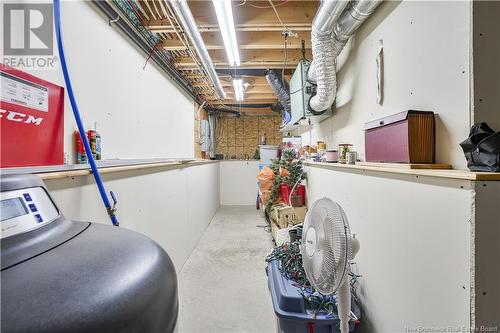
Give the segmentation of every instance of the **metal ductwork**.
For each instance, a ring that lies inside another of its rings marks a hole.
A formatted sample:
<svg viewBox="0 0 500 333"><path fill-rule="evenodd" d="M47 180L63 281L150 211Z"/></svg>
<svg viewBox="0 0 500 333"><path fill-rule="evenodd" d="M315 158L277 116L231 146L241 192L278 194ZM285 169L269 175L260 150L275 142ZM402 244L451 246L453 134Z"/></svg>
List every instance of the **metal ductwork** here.
<svg viewBox="0 0 500 333"><path fill-rule="evenodd" d="M323 45L332 41L322 41L321 36L331 36L332 34L338 19L341 15L349 1L347 0L339 0L337 1L322 1L313 21L313 25L311 37L313 56L308 75L309 80L313 82L317 82L315 65L321 61L316 60L315 49L317 54L328 52L322 49L327 45Z"/></svg>
<svg viewBox="0 0 500 333"><path fill-rule="evenodd" d="M309 105L311 109L317 112L321 112L332 105L336 96L336 69L335 63L336 59L349 39L361 25L373 12L383 0L362 0L352 2L348 9L344 10L346 6L347 2L343 1L323 1L313 21L312 39L313 53L313 65L309 71L308 75L308 79L317 83L317 94L311 98Z"/></svg>
<svg viewBox="0 0 500 333"><path fill-rule="evenodd" d="M215 68L208 52L201 36L197 28L197 26L186 0L169 0L176 15L185 33L187 34L195 49L207 74L211 80L217 94L220 99L225 99L225 93L216 72Z"/></svg>
<svg viewBox="0 0 500 333"><path fill-rule="evenodd" d="M277 103L270 104L270 109L274 112L279 113L283 111L284 109L280 102L275 102Z"/></svg>
<svg viewBox="0 0 500 333"><path fill-rule="evenodd" d="M282 77L281 71L277 70L268 70L266 74L266 78L269 84L277 96L279 102L283 108L284 111L289 113L291 112L290 95L290 90L288 82Z"/></svg>

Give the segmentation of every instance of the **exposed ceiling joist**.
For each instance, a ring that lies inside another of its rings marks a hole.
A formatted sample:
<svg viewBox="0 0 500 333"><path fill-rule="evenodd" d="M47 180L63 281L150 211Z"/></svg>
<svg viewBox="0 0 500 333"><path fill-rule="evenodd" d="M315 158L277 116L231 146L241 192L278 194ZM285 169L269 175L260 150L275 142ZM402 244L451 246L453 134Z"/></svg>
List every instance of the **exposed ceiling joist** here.
<svg viewBox="0 0 500 333"><path fill-rule="evenodd" d="M249 91L244 91L245 99L272 99L276 97L274 93L272 91L265 93L256 93ZM228 96L234 98L234 93L232 90L228 90L226 93Z"/></svg>
<svg viewBox="0 0 500 333"><path fill-rule="evenodd" d="M268 86L268 83L266 78L264 75L260 76L246 75L239 75L240 78L242 78L244 82L248 82L252 85L261 85ZM231 76L219 74L219 78L220 78L223 84L223 85L227 83L232 85L232 80ZM285 74L285 76L284 76L286 80L290 80L291 75Z"/></svg>
<svg viewBox="0 0 500 333"><path fill-rule="evenodd" d="M260 1L262 2L245 3L240 6L234 6L233 11L236 27L243 26L273 25L283 27L277 18L275 13L268 1ZM311 22L317 10L319 3L318 1L288 1L284 4L275 7L282 21L289 29L292 24L302 25L310 28ZM214 9L211 1L190 1L189 5L198 25L210 24L217 25L217 21ZM274 2L277 5L277 1Z"/></svg>
<svg viewBox="0 0 500 333"><path fill-rule="evenodd" d="M227 99L220 101L215 102L214 104L246 104L265 103L274 103L276 102L276 98L265 98L257 99L258 98L250 100L245 99L244 101L238 102L237 102L233 99Z"/></svg>
<svg viewBox="0 0 500 333"><path fill-rule="evenodd" d="M242 62L239 67L242 68L255 69L259 68L282 69L280 68L291 69L295 69L296 63L292 64L288 64L284 66L282 62L277 61L273 62L265 61L249 61L245 62ZM196 69L197 64L189 60L182 62L178 62L174 65L180 70L191 70ZM218 60L220 61L215 60L213 65L217 68L225 68L229 67L229 63L224 60Z"/></svg>
<svg viewBox="0 0 500 333"><path fill-rule="evenodd" d="M233 77L242 78L245 85L244 104L275 103L277 100L264 75L267 69L284 69L285 79L290 80L290 74L302 57L301 40L305 40L306 58L312 59L310 37L311 23L320 1L290 0L285 1L273 0L280 19L267 1L259 0L233 1L233 14L237 35L241 65L237 69L229 66L212 1L204 0L188 0L189 6L217 72L227 96L225 100L217 100L212 83L200 69L196 53L189 53L185 45L180 41L179 34L184 38L182 31L174 17L166 18L170 13L168 0L139 0L141 21L150 31L158 34L162 41L164 49L172 54L172 64L192 85L196 94L213 105L233 104L240 105L235 99L232 81ZM285 62L285 39L284 30L294 32L287 37L287 54ZM254 111L258 113L272 113L269 107Z"/></svg>
<svg viewBox="0 0 500 333"><path fill-rule="evenodd" d="M288 49L286 57L284 50L275 51L271 50L247 50L244 52L240 52L241 64L238 68L285 68L294 69L299 61L302 57L302 53L301 50L293 49ZM227 61L224 50L212 50L210 53L213 62L216 68L228 68L231 66ZM192 68L196 67L196 63L189 57L176 58L176 63L177 67ZM311 58L311 53L309 49L305 56Z"/></svg>
<svg viewBox="0 0 500 333"><path fill-rule="evenodd" d="M275 32L272 36L269 32L261 34L262 36L246 40L238 40L240 50L282 50L285 44L284 37L280 34ZM175 51L187 50L186 46L180 40L165 40L163 43L164 50ZM204 38L205 44L208 50L224 50L224 46L222 41L214 38ZM287 47L291 49L301 50L301 40L298 36L292 38L288 38L287 43ZM311 45L309 41L305 45L305 49L311 49ZM267 37L267 39L265 35L271 35Z"/></svg>
<svg viewBox="0 0 500 333"><path fill-rule="evenodd" d="M270 32L268 31L280 32L284 30L283 26L281 24L271 23L264 23L262 24L237 24L235 28L237 32ZM158 23L158 21L165 21L163 20L152 20L148 22L147 28L151 31L157 33L175 33L176 29L174 29L167 21L166 25L155 25L154 23ZM304 31L311 31L311 26L301 23L287 23L286 27L287 29L295 32ZM202 24L197 26L200 33L220 32L219 26L216 24ZM177 30L180 29L176 26ZM152 26L151 22L153 22Z"/></svg>

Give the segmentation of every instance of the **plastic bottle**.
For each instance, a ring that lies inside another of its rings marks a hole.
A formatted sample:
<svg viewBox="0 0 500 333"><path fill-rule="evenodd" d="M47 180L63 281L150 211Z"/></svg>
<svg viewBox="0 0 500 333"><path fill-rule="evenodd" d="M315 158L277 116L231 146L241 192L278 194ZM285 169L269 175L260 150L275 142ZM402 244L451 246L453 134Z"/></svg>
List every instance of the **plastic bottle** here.
<svg viewBox="0 0 500 333"><path fill-rule="evenodd" d="M76 156L76 163L79 164L83 164L87 163L87 159L84 146L79 132L78 130L75 130L73 135L74 135L75 146Z"/></svg>
<svg viewBox="0 0 500 333"><path fill-rule="evenodd" d="M97 160L101 160L102 159L101 136L99 132L97 130L97 122L95 122L94 125L95 136L96 144L96 158Z"/></svg>
<svg viewBox="0 0 500 333"><path fill-rule="evenodd" d="M87 130L87 135L91 149L91 152L93 156L94 160L97 160L97 138L96 131L94 130Z"/></svg>

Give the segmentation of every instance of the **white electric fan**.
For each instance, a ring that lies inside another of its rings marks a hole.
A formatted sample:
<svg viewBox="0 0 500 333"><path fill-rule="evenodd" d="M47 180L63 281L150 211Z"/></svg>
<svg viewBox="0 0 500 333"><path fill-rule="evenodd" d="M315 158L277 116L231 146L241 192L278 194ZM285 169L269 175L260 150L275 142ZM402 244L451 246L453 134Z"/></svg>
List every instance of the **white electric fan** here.
<svg viewBox="0 0 500 333"><path fill-rule="evenodd" d="M314 202L307 213L303 227L301 251L304 269L307 277L312 286L321 293L326 295L336 293L337 306L341 333L349 333L349 319L351 308L351 298L348 278L349 264L359 249L359 242L352 237L347 219L343 210L340 205L327 198L323 198Z"/></svg>

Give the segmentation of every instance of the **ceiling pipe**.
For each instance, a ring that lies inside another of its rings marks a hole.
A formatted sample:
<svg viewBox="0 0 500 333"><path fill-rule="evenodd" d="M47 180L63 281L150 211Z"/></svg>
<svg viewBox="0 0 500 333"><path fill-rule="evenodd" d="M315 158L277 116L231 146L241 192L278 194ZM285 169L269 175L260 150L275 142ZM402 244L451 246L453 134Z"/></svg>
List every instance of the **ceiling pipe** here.
<svg viewBox="0 0 500 333"><path fill-rule="evenodd" d="M231 114L236 116L240 116L242 114L238 111L233 109L227 108L221 108L211 107L207 107L206 110L210 113L224 113Z"/></svg>
<svg viewBox="0 0 500 333"><path fill-rule="evenodd" d="M329 26L333 20L329 20L330 24L321 24L324 20L325 15L321 12L328 2L323 2L316 15L313 24L312 38L313 46L313 56L314 68L312 65L308 75L308 79L317 83L317 94L309 100L309 105L312 110L316 112L322 112L332 105L335 100L337 87L336 82L336 70L335 61L349 39L383 0L361 0L352 2L348 9L344 10L340 16L336 20L332 32ZM322 20L316 23L316 17Z"/></svg>
<svg viewBox="0 0 500 333"><path fill-rule="evenodd" d="M170 3L184 31L188 36L199 57L205 71L212 83L219 99L225 99L226 96L221 83L217 74L213 63L201 36L197 28L197 26L186 0L169 0Z"/></svg>

